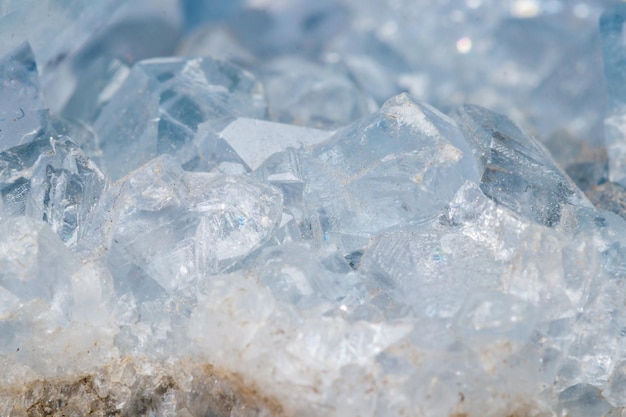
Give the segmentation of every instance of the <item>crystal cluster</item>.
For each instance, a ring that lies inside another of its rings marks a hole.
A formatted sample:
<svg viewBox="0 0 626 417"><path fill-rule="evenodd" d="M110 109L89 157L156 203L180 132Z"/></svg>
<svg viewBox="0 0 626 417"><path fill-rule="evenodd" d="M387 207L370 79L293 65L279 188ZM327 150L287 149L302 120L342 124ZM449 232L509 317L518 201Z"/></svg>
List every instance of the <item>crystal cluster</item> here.
<svg viewBox="0 0 626 417"><path fill-rule="evenodd" d="M49 0L0 1L0 416L219 416L614 417L626 415L626 42L626 4L617 1L475 0L436 2L425 0Z"/></svg>

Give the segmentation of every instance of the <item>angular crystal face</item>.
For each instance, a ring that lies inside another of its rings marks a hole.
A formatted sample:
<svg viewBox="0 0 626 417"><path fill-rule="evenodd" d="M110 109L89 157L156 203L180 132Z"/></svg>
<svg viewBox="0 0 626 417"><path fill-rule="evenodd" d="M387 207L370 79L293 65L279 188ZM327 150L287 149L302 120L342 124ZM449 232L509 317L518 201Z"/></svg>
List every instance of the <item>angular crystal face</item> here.
<svg viewBox="0 0 626 417"><path fill-rule="evenodd" d="M182 165L196 158L208 156L200 153L201 142L211 135L211 123L230 117L241 117L264 118L266 111L262 87L251 74L229 63L208 58L195 58L189 59L169 58L144 61L136 65L117 92L103 108L94 124L94 128L98 135L102 155L99 161L107 175L117 179L158 155L165 154L173 155Z"/></svg>
<svg viewBox="0 0 626 417"><path fill-rule="evenodd" d="M290 147L297 148L308 147L319 144L331 136L330 132L314 129L247 118L240 117L228 124L219 134L246 164L249 169L257 170L265 160L273 154L284 150Z"/></svg>
<svg viewBox="0 0 626 417"><path fill-rule="evenodd" d="M90 212L96 204L105 186L105 178L97 166L85 156L77 145L68 138L63 136L55 138L42 138L23 145L15 146L0 153L0 191L4 204L4 210L9 216L24 215L49 223L53 230L68 245L76 244L85 226Z"/></svg>
<svg viewBox="0 0 626 417"><path fill-rule="evenodd" d="M493 200L534 221L547 226L555 226L559 224L562 210L564 205L590 206L584 196L567 176L556 164L546 149L537 141L524 133L509 119L504 116L474 105L464 105L455 112L453 116L459 125L480 166L481 174L480 186L482 191Z"/></svg>
<svg viewBox="0 0 626 417"><path fill-rule="evenodd" d="M269 239L281 219L282 195L278 190L255 180L242 177L185 172L171 157L166 155L158 158L114 184L107 192L94 212L94 217L82 250L94 252L107 250L107 264L113 276L119 295L130 292L140 299L149 299L159 297L163 292L190 291L190 281L225 270Z"/></svg>
<svg viewBox="0 0 626 417"><path fill-rule="evenodd" d="M477 164L461 133L452 121L431 107L416 101L408 95L401 95L391 99L377 112L341 130L326 142L302 154L303 171L307 182L304 201L309 221L320 229L321 238L335 240L347 235L355 236L361 245L371 236L390 227L427 221L436 217L441 209L467 179L478 181ZM358 248L347 245L348 252Z"/></svg>

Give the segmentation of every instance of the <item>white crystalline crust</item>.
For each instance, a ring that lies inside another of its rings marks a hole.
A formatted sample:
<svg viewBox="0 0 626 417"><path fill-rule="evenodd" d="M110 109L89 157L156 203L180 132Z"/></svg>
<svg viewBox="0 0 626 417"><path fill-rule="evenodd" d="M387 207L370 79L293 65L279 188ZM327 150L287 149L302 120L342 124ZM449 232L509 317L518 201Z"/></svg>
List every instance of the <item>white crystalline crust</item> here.
<svg viewBox="0 0 626 417"><path fill-rule="evenodd" d="M515 27L530 36L542 23L529 15L554 16L539 2L466 1L460 10L431 2L366 0L367 8L351 0L212 1L207 12L203 1L147 2L104 0L97 5L81 0L14 3L0 0L0 255L0 417L137 416L471 417L618 416L626 411L626 221L615 214L595 209L544 146L503 115L476 105L451 105L483 93L499 106L506 102L489 86L454 92L460 84L441 82L452 69L488 65L479 58L497 46L485 44L478 35L487 31L496 39L515 44ZM570 62L547 43L532 75L519 69L524 63L499 50L498 91L517 91L562 76L554 67ZM422 44L430 24L416 11L425 4L448 15L455 29L491 8L480 26L458 38L451 28L440 36L462 54L451 69L447 48ZM607 121L610 180L620 181L622 115L615 111ZM398 87L406 87L455 109L447 115ZM536 117L540 130L551 130L556 108ZM564 28L561 42L573 47L582 38ZM176 50L217 56L170 57ZM596 12L579 2L575 18ZM469 84L485 84L482 78L467 74ZM429 64L443 73L423 72ZM580 82L593 85L593 73ZM35 24L44 14L52 20Z"/></svg>

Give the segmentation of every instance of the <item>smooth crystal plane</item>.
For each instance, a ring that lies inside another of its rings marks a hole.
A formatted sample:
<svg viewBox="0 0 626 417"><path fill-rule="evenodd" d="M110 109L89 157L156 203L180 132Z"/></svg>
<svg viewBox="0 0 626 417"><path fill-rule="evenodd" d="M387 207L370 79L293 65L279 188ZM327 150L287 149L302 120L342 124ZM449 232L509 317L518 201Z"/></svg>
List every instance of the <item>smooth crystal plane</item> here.
<svg viewBox="0 0 626 417"><path fill-rule="evenodd" d="M192 417L215 416L616 417L626 414L626 168L624 3L610 0L578 1L478 0L459 2L368 0L206 0L0 1L0 416L127 416Z"/></svg>

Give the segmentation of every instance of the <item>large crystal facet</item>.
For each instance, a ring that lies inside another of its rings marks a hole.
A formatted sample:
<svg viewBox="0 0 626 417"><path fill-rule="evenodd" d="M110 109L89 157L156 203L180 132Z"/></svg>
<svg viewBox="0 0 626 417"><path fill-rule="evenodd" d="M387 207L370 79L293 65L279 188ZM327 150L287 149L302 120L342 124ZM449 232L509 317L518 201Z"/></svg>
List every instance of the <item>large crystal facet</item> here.
<svg viewBox="0 0 626 417"><path fill-rule="evenodd" d="M427 221L434 218L466 179L478 181L478 168L471 151L454 122L428 105L420 103L408 95L401 95L391 99L377 112L339 131L326 142L305 153L302 157L303 170L307 184L304 199L310 228L318 228L322 240L345 241L345 248L351 250L364 243L371 236L390 227Z"/></svg>
<svg viewBox="0 0 626 417"><path fill-rule="evenodd" d="M563 205L587 205L585 197L555 163L547 151L539 142L523 133L509 118L477 106L466 105L456 111L454 117L465 136L479 164L481 173L481 188L484 193L495 201L530 219L547 226L554 226L559 223Z"/></svg>
<svg viewBox="0 0 626 417"><path fill-rule="evenodd" d="M88 215L97 202L105 186L105 178L97 166L85 156L78 146L66 136L53 137L44 137L31 142L10 148L0 154L0 191L4 204L4 209L8 215L24 215L48 222L63 241L71 245L76 243L86 224Z"/></svg>

